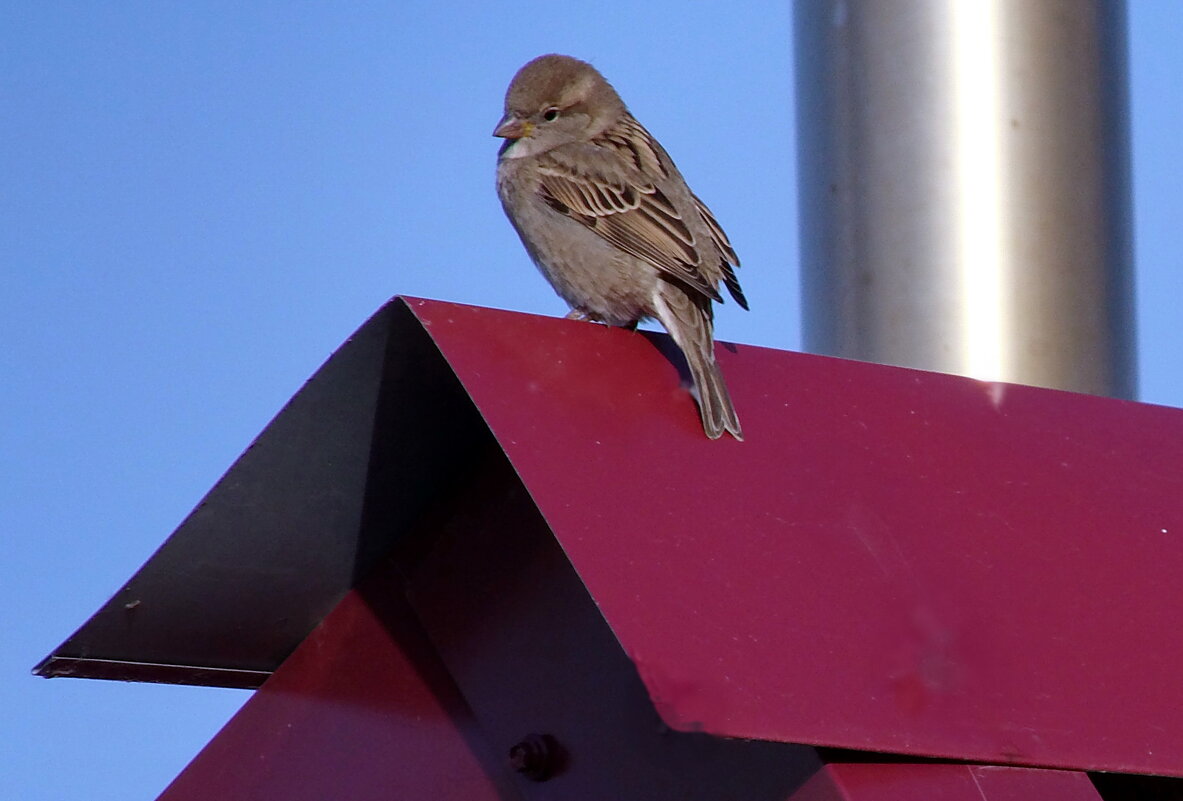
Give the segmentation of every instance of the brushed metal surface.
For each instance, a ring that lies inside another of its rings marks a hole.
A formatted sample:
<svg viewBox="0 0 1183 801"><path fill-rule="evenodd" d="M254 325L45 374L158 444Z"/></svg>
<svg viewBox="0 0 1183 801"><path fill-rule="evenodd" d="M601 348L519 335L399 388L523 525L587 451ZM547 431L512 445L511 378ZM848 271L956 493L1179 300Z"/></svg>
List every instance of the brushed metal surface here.
<svg viewBox="0 0 1183 801"><path fill-rule="evenodd" d="M801 251L805 344L812 352L1129 399L1136 395L1125 4L1103 0L952 2L948 0L807 0L795 4L795 27Z"/></svg>

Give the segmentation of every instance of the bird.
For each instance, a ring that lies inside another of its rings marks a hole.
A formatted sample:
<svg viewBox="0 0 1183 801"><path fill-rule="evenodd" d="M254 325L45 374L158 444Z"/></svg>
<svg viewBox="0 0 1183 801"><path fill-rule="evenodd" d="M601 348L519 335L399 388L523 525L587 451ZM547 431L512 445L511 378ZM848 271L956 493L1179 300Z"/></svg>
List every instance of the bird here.
<svg viewBox="0 0 1183 801"><path fill-rule="evenodd" d="M527 62L514 76L506 92L503 115L492 134L503 139L497 159L497 193L506 214L536 266L571 310L566 317L633 329L642 320L657 319L686 358L705 434L714 440L729 432L737 440L744 439L740 423L713 351L713 303L724 301L718 287L721 282L739 307L749 308L735 272L740 263L728 238L708 207L694 194L661 144L635 119L610 83L589 63L566 55L546 54Z"/></svg>

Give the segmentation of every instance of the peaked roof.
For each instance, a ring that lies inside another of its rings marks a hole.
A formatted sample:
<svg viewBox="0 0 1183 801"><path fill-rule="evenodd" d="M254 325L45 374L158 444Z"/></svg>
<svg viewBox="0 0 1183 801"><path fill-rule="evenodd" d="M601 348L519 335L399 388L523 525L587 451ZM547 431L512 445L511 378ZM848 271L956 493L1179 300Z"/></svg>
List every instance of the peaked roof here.
<svg viewBox="0 0 1183 801"><path fill-rule="evenodd" d="M1183 626L1179 626L1179 576L1183 575L1183 410L720 342L718 356L743 422L747 441L707 440L661 335L407 297L385 306L310 380L154 557L108 605L37 668L42 673L256 686L390 545L390 532L411 521L486 426L492 432L643 679L658 710L671 726L721 735L1028 764L1183 775Z"/></svg>

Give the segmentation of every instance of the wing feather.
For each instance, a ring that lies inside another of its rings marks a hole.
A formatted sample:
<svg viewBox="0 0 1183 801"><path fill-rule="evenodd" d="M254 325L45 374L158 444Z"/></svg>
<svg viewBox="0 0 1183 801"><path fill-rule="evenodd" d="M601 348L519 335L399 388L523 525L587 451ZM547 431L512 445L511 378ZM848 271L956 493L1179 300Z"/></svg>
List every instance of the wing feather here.
<svg viewBox="0 0 1183 801"><path fill-rule="evenodd" d="M738 301L742 297L727 259L735 260L733 250L707 208L695 197L696 212L702 215L713 242L698 243L691 228L672 202L659 188L659 183L670 175L665 154L644 128L629 116L621 124L584 147L611 150L616 159L584 158L557 148L540 159L541 193L550 206L587 226L612 244L645 261L690 288L713 300L721 300L717 287L716 259L722 270L724 281ZM704 254L710 261L704 270Z"/></svg>
<svg viewBox="0 0 1183 801"><path fill-rule="evenodd" d="M747 310L749 307L734 270L740 266L740 262L725 233L710 210L695 194L694 197L695 204L706 224L714 246L718 252L723 274L723 280L730 294L743 309Z"/></svg>

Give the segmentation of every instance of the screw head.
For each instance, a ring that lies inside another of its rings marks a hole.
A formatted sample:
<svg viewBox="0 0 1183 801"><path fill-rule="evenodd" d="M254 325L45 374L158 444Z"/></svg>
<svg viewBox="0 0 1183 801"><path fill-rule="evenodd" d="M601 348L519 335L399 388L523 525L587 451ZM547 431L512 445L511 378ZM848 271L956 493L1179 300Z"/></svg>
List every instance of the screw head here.
<svg viewBox="0 0 1183 801"><path fill-rule="evenodd" d="M529 734L510 749L508 755L510 767L517 772L534 781L542 782L552 777L561 767L562 751L557 742L550 734Z"/></svg>

